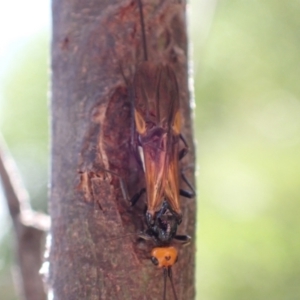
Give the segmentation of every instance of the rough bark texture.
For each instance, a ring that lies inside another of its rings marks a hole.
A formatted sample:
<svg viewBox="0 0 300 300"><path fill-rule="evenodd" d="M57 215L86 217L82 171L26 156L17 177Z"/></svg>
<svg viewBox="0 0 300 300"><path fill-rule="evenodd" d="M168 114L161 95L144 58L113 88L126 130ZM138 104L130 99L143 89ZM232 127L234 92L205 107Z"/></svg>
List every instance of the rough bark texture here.
<svg viewBox="0 0 300 300"><path fill-rule="evenodd" d="M130 144L131 128L131 107L128 90L138 63L142 61L141 33L139 14L136 0L110 0L87 1L77 0L53 0L52 82L52 158L50 207L52 222L52 242L50 256L50 281L55 299L63 300L72 299L162 299L163 280L162 271L154 266L148 258L153 243L140 241L136 236L144 227L144 202L140 201L135 207L131 207L123 198L118 177L102 170L107 169L118 174L124 178L131 196L145 185L143 174L132 153ZM150 61L169 63L175 69L180 88L181 108L183 119L183 133L190 146L190 151L183 161L182 166L192 166L185 173L193 181L194 154L192 137L187 73L187 47L185 6L174 1L143 0ZM179 228L179 233L191 235L193 239L189 246L180 248L178 262L173 269L175 286L180 300L194 298L194 251L195 205L194 200L182 199L183 221ZM173 299L171 288L168 282L167 299Z"/></svg>

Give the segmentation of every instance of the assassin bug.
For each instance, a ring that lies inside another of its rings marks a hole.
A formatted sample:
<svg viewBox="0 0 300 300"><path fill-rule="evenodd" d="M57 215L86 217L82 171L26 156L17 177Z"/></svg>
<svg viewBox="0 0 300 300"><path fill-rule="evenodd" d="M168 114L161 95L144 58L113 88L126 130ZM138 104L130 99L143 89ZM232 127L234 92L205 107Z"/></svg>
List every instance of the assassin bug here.
<svg viewBox="0 0 300 300"><path fill-rule="evenodd" d="M147 198L147 204L146 221L148 228L149 235L157 242L162 245L171 242L176 236L177 226L181 223L182 217L180 206L180 195L191 198L195 195L194 189L182 173L182 178L190 188L192 192L181 190L179 186L179 161L187 152L187 144L181 134L181 119L179 101L179 91L175 73L169 65L157 64L148 61L148 59L142 3L141 0L138 0L142 33L142 39L144 51L144 60L138 67L134 77L133 92L134 104L134 116L137 138L137 147L139 156L145 173L146 187L134 196L131 201L134 205L145 191ZM179 146L180 139L184 144L184 148L180 151ZM181 236L179 240L184 240Z"/></svg>
<svg viewBox="0 0 300 300"><path fill-rule="evenodd" d="M181 134L181 121L179 91L176 75L171 66L164 64L158 64L148 61L143 11L141 0L137 0L140 16L143 48L144 52L144 61L139 64L134 75L132 88L129 88L129 96L132 100L133 116L133 135L132 144L145 173L146 187L142 189L129 200L133 206L145 192L147 205L146 218L147 230L139 235L142 239L154 241L155 245L151 252L151 261L158 267L163 269L164 280L163 299L166 300L166 291L167 277L170 281L175 300L177 299L174 284L172 278L172 267L178 259L178 252L173 243L187 244L191 238L186 235L177 235L177 228L182 220L182 214L180 206L180 195L189 198L194 196L194 190L182 172L181 176L192 192L185 191L180 189L180 174L179 161L187 152L188 146ZM122 177L108 170L104 170L119 178L124 199L129 199L127 189ZM184 144L184 148L180 150L180 140Z"/></svg>
<svg viewBox="0 0 300 300"><path fill-rule="evenodd" d="M169 276L175 300L177 298L172 278L172 267L178 259L178 251L170 244L175 241L185 244L189 242L190 237L185 235L176 235L177 229L182 220L182 214L180 206L180 195L189 198L194 197L195 191L182 172L183 179L190 188L192 192L181 190L179 185L180 177L179 161L187 152L188 146L181 134L181 119L179 99L179 91L175 73L169 65L151 63L148 59L142 2L137 0L140 16L144 57L144 61L140 63L134 75L133 88L133 100L134 122L136 138L136 146L145 175L146 187L132 197L131 202L133 206L145 192L147 200L146 223L148 228L143 238L154 240L156 247L151 250L151 259L154 264L163 269L164 275L164 290L163 299L166 300L166 281ZM180 140L184 143L184 148L180 150Z"/></svg>
<svg viewBox="0 0 300 300"><path fill-rule="evenodd" d="M156 243L151 252L152 262L163 270L164 278L164 300L166 296L167 276L170 280L175 299L177 299L172 278L172 267L177 261L178 253L172 242L188 243L190 237L177 235L177 228L182 218L179 196L183 195L193 197L188 192L180 190L179 185L180 174L179 161L185 154L187 146L181 135L181 118L179 110L179 94L176 76L172 68L168 65L151 63L147 59L147 51L143 17L142 3L138 0L140 10L145 57L145 61L141 62L137 68L134 76L132 89L127 90L133 94L133 111L132 118L135 128L133 127L135 135L136 147L145 173L146 187L130 200L134 204L146 191L147 201L146 221L148 227L145 233L145 240L150 239ZM101 139L106 135L101 135L96 149L100 149L104 144ZM185 149L180 150L179 143L184 142ZM112 162L107 158L108 163ZM114 175L119 176L111 172Z"/></svg>

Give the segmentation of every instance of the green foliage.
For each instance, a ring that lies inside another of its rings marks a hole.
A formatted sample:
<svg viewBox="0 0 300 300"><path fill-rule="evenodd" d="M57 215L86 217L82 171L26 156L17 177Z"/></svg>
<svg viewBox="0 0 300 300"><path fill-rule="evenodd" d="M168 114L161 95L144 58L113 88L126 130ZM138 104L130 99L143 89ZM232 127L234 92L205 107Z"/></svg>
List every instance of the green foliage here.
<svg viewBox="0 0 300 300"><path fill-rule="evenodd" d="M195 85L197 107L195 124L198 144L198 163L199 167L198 186L199 203L198 210L197 299L207 300L260 299L300 299L300 246L298 242L300 230L298 213L299 209L300 159L299 153L300 131L300 87L298 81L300 76L299 59L300 39L298 38L300 22L299 16L300 8L296 1L266 0L268 1L220 1L205 48L198 50L197 28L193 26L194 53L202 53L201 57L195 55L196 75Z"/></svg>
<svg viewBox="0 0 300 300"><path fill-rule="evenodd" d="M9 68L3 79L1 84L3 100L2 107L0 114L1 123L0 131L4 136L21 172L25 184L30 193L33 205L37 209L46 209L46 196L47 176L48 154L48 102L47 98L48 82L48 67L47 63L49 46L48 43L48 36L42 35L31 40L14 56Z"/></svg>

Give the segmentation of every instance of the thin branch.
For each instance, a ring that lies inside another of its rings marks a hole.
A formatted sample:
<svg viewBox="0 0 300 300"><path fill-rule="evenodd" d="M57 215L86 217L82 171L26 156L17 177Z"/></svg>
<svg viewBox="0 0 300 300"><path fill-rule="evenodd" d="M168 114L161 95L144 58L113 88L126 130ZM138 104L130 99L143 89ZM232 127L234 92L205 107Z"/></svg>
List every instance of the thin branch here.
<svg viewBox="0 0 300 300"><path fill-rule="evenodd" d="M43 244L45 233L50 228L50 221L48 216L41 213L34 212L31 208L28 194L22 182L21 177L13 160L1 136L0 137L0 175L4 193L13 223L16 237L16 251L18 258L21 287L18 287L22 298L27 300L32 299L46 299L46 295L41 277L39 271L42 261L42 256L44 248Z"/></svg>

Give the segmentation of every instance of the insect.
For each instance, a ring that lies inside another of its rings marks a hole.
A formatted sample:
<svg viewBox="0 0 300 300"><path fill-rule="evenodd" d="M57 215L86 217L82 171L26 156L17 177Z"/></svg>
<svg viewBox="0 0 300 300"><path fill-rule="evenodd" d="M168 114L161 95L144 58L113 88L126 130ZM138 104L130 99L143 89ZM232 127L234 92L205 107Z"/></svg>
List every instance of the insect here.
<svg viewBox="0 0 300 300"><path fill-rule="evenodd" d="M135 74L133 87L134 101L134 113L135 125L137 136L137 150L145 173L146 187L134 196L131 201L134 205L145 191L147 198L147 204L146 221L148 226L152 231L153 237L162 243L168 243L176 236L177 226L182 222L182 213L180 207L180 195L191 199L195 194L194 190L182 172L182 177L193 192L189 192L179 188L179 161L187 152L188 146L181 134L181 118L179 100L179 91L175 73L171 67L167 65L151 63L148 59L142 3L138 0L142 33L142 38L144 53L144 60L138 67ZM184 148L180 150L179 140L183 142Z"/></svg>
<svg viewBox="0 0 300 300"><path fill-rule="evenodd" d="M144 61L140 63L135 73L133 83L133 95L134 123L136 135L136 147L145 175L146 187L133 196L131 200L132 206L138 201L142 194L146 192L147 203L146 222L148 228L145 234L145 239L151 239L155 241L156 246L151 253L153 263L164 270L164 300L166 296L166 281L169 276L174 296L177 299L172 278L172 267L178 259L177 249L170 244L174 241L185 243L189 243L190 237L185 235L177 235L177 228L182 220L182 214L180 206L180 195L191 199L195 194L194 190L182 172L182 178L190 188L192 192L180 189L180 176L179 161L187 152L188 146L181 134L181 119L179 99L179 89L175 73L170 65L156 64L148 61L147 46L142 5L141 0L137 0L140 16L144 57ZM180 141L184 143L184 148L180 150Z"/></svg>

